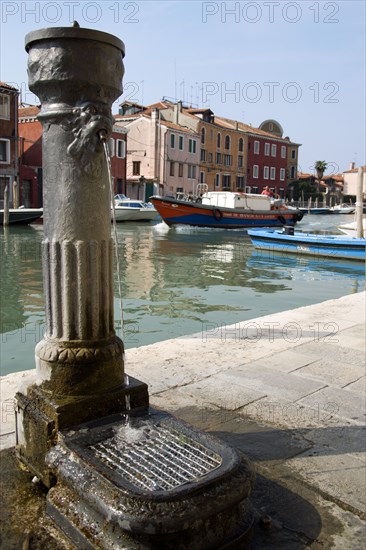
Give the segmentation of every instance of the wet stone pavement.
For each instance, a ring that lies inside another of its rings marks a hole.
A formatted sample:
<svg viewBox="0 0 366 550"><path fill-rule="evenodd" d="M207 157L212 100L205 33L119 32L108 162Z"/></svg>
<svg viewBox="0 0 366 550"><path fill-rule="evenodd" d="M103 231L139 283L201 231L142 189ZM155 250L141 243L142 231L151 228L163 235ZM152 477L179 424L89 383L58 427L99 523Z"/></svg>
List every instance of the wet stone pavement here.
<svg viewBox="0 0 366 550"><path fill-rule="evenodd" d="M365 458L366 454L365 405L365 301L366 293L361 293L256 319L257 326L324 326L324 335L315 339L311 331L302 330L302 337L294 339L279 337L277 332L257 340L232 338L223 340L217 333L208 338L197 335L128 350L127 373L148 383L151 405L175 415L180 419L220 438L248 456L256 467L256 481L251 498L255 513L255 525L249 550L282 550L313 549L358 550L365 547L366 493ZM2 377L0 388L3 411L0 440L1 481L0 494L1 504L0 549L5 550L76 549L58 533L44 514L45 494L41 487L31 482L32 476L16 462L14 455L14 419L10 412L17 387L34 378L34 370ZM329 326L338 329L329 334Z"/></svg>
<svg viewBox="0 0 366 550"><path fill-rule="evenodd" d="M247 455L255 465L257 474L255 487L251 498L255 513L255 525L249 550L269 550L275 548L286 550L346 548L355 549L362 548L365 540L364 520L331 500L324 498L289 468L287 461L311 449L313 444L299 433L255 423L231 411L219 410L215 412L194 407L186 407L172 412L181 419L222 439ZM76 549L63 538L44 514L46 492L36 483L31 482L32 477L23 466L19 467L12 448L1 452L1 504L2 514L0 547L4 550L43 550Z"/></svg>

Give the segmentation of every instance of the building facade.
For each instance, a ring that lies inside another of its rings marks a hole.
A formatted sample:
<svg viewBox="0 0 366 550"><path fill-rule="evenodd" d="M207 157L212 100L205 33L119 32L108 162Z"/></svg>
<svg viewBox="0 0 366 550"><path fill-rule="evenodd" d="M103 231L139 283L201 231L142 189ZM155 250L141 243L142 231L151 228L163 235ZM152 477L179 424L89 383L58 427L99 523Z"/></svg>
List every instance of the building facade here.
<svg viewBox="0 0 366 550"><path fill-rule="evenodd" d="M343 172L343 191L344 195L356 196L357 192L358 172L358 168L355 167L355 163L351 163L349 170ZM366 166L361 166L362 171L363 191L363 201L366 202Z"/></svg>
<svg viewBox="0 0 366 550"><path fill-rule="evenodd" d="M0 207L3 208L4 202L4 193L7 185L10 206L14 206L13 201L13 197L14 185L18 185L19 168L18 161L18 101L19 91L15 88L5 83L0 82L0 119L1 123L0 138Z"/></svg>
<svg viewBox="0 0 366 550"><path fill-rule="evenodd" d="M125 102L121 107L120 114L115 116L116 124L128 130L127 171L127 194L132 198L147 200L154 194L160 194L174 196L188 196L193 194L198 181L199 155L199 147L198 136L194 131L162 118L162 112L165 108L165 104L160 103L145 107Z"/></svg>
<svg viewBox="0 0 366 550"><path fill-rule="evenodd" d="M55 172L57 178L57 167L44 165L42 158L42 126L37 117L40 109L37 105L19 109L18 127L19 137L19 177L20 203L27 207L37 208L42 206L43 170L50 170ZM124 193L126 188L126 149L127 131L114 125L112 135L109 142L109 147L111 159L111 172L114 190L115 193Z"/></svg>
<svg viewBox="0 0 366 550"><path fill-rule="evenodd" d="M118 123L129 128L129 139L131 146L128 152L127 178L131 185L131 196L135 197L138 190L137 183L141 173L145 179L153 182L159 194L176 195L180 192L187 194L193 193L196 185L205 184L210 191L228 190L242 192L260 193L267 185L278 195L285 198L288 184L297 179L298 149L300 145L282 137L283 129L277 121L266 121L258 128L230 119L217 116L208 108L196 109L184 106L181 100L175 103L164 100L148 107L124 101L117 117ZM136 173L133 168L140 162L140 172ZM190 144L187 152L183 144Z"/></svg>

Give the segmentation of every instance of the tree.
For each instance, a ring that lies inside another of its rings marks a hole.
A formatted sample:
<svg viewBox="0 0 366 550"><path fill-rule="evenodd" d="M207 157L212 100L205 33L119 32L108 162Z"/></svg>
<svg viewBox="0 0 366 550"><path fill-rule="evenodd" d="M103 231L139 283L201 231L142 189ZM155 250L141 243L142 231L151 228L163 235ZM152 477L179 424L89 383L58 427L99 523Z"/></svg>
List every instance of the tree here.
<svg viewBox="0 0 366 550"><path fill-rule="evenodd" d="M320 181L323 177L325 171L328 165L327 164L325 161L318 161L320 160L316 161L314 166L317 174L317 179Z"/></svg>

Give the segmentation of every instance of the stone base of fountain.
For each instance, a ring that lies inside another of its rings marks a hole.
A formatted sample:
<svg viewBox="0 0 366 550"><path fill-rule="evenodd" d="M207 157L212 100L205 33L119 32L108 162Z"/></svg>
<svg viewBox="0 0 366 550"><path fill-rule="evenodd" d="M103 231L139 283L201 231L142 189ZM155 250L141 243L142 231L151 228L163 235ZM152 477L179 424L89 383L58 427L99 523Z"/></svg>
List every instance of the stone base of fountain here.
<svg viewBox="0 0 366 550"><path fill-rule="evenodd" d="M43 390L40 386L34 385L28 388L26 393L16 393L16 426L17 454L19 459L26 464L33 474L37 476L46 487L50 487L55 483L55 478L45 462L46 455L52 446L56 444L59 438L59 431L67 429L75 425L75 419L83 423L125 411L148 407L149 402L148 385L129 376L128 384L124 384L106 392L98 394L74 396L57 396Z"/></svg>
<svg viewBox="0 0 366 550"><path fill-rule="evenodd" d="M253 520L248 498L254 483L254 471L248 460L219 440L197 430L165 413L148 409L142 414L117 415L81 425L74 429L61 431L58 444L49 451L46 459L49 467L57 476L57 485L48 492L46 511L66 536L80 548L111 550L127 548L131 550L152 549L166 550L176 547L180 550L209 550L245 548L251 535Z"/></svg>

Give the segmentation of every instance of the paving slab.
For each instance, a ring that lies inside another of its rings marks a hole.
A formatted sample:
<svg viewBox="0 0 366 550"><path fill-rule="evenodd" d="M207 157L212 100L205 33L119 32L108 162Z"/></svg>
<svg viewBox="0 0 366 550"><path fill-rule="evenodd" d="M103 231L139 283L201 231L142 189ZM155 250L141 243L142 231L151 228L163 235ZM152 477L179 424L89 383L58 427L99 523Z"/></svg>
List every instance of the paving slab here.
<svg viewBox="0 0 366 550"><path fill-rule="evenodd" d="M346 369L343 360L342 362L331 358L321 358L321 359L314 361L307 365L298 367L298 368L291 371L292 374L309 379L315 380L327 385L342 388L351 384L357 381L364 375L365 369L363 365L349 363ZM303 358L305 357L301 354Z"/></svg>
<svg viewBox="0 0 366 550"><path fill-rule="evenodd" d="M334 415L344 419L352 423L357 423L361 425L365 425L366 413L366 404L365 397L349 391L343 389L332 387L326 387L318 391L299 400L299 403L314 407L329 408L334 410Z"/></svg>

